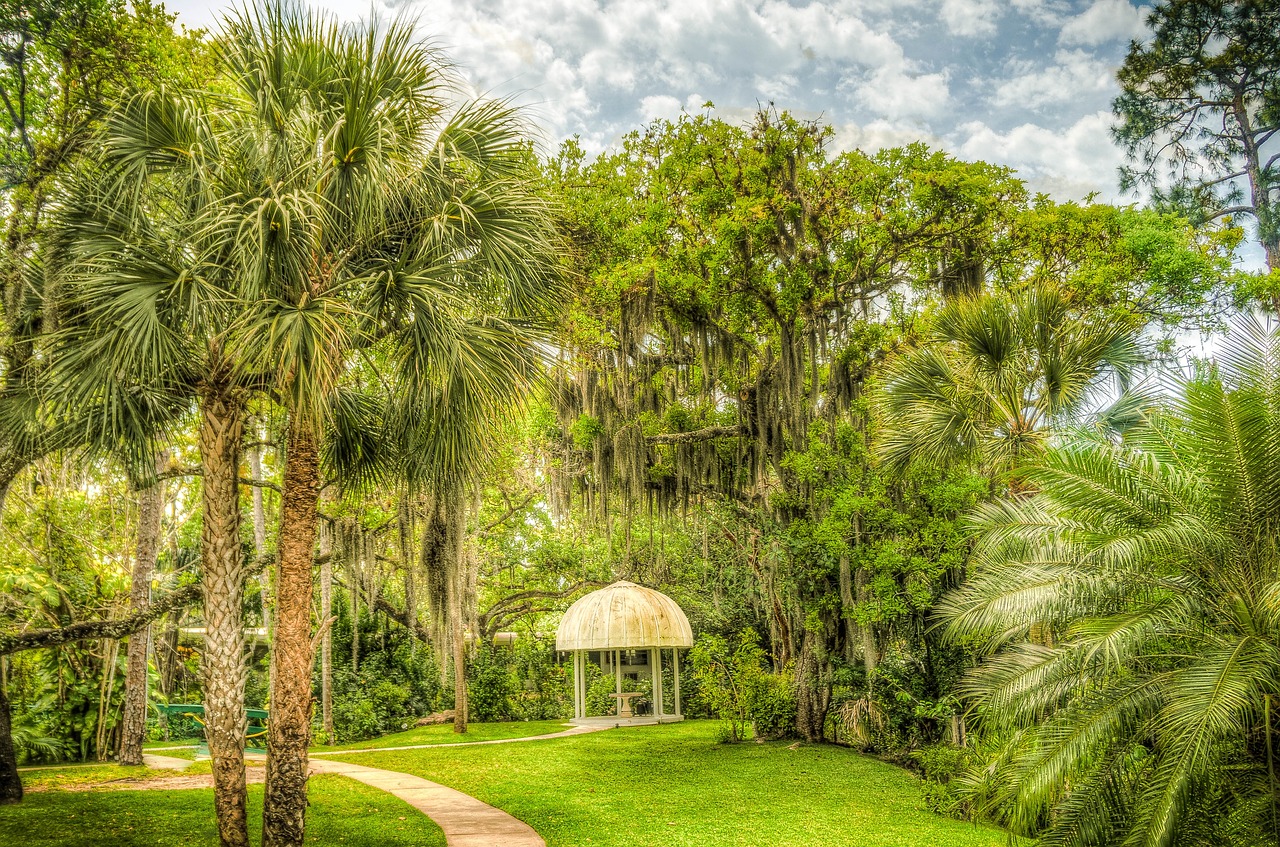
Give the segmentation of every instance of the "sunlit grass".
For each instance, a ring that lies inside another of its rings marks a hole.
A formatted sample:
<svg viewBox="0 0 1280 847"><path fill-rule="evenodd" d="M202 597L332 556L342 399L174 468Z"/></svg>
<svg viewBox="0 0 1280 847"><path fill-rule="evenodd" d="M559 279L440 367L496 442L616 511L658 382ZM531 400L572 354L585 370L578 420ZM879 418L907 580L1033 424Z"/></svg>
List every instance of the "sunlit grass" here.
<svg viewBox="0 0 1280 847"><path fill-rule="evenodd" d="M425 744L451 744L532 736L555 733L571 728L569 724L562 721L531 721L527 722L472 723L468 725L468 731L463 734L454 733L452 724L445 724L419 727L369 740L350 742L332 746L312 745L312 751L379 748Z"/></svg>
<svg viewBox="0 0 1280 847"><path fill-rule="evenodd" d="M218 844L211 789L79 792L55 791L31 794L18 806L0 806L0 844L27 847L140 847L161 844L171 847L214 847ZM307 844L370 847L445 847L444 834L429 818L387 793L337 775L318 775L310 778ZM249 786L249 823L253 842L260 841L262 786ZM172 776L174 772L156 771L157 776ZM122 772L127 769L111 766L112 771Z"/></svg>
<svg viewBox="0 0 1280 847"><path fill-rule="evenodd" d="M712 721L669 725L618 729L574 737L528 743L432 750L390 751L335 757L356 763L414 774L454 787L511 813L534 827L552 847L658 845L677 847L724 845L770 847L935 847L1005 847L1008 837L1003 831L939 817L925 809L918 780L909 772L844 748L781 743L717 745Z"/></svg>

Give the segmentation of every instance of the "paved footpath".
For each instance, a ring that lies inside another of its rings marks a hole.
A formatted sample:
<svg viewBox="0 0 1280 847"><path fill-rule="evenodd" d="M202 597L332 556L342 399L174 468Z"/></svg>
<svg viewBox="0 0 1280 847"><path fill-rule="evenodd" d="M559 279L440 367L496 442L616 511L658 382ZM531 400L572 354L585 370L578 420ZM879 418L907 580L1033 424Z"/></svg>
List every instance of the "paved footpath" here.
<svg viewBox="0 0 1280 847"><path fill-rule="evenodd" d="M324 759L316 757L435 748L448 748L524 742L580 735L611 728L607 726L578 726L564 731L536 736L470 742L425 744L391 747L309 752L309 768L311 773L337 774L357 780L399 798L432 819L444 832L448 847L545 847L545 841L530 826L509 814L461 792L413 775ZM144 757L147 765L181 770L192 763L187 760L149 754Z"/></svg>
<svg viewBox="0 0 1280 847"><path fill-rule="evenodd" d="M165 769L181 771L193 764L192 760L176 757L163 756L144 752L143 759L144 765L150 768L157 769Z"/></svg>
<svg viewBox="0 0 1280 847"><path fill-rule="evenodd" d="M311 758L318 756L332 756L393 751L490 745L523 742L568 737L600 731L611 727L605 726L576 726L566 730L542 735L468 742L423 744L389 747L317 751L313 751L308 754Z"/></svg>
<svg viewBox="0 0 1280 847"><path fill-rule="evenodd" d="M339 774L387 792L404 801L428 816L443 830L449 847L545 847L545 842L532 828L519 819L463 793L416 776L341 762L312 759L310 763L311 772Z"/></svg>

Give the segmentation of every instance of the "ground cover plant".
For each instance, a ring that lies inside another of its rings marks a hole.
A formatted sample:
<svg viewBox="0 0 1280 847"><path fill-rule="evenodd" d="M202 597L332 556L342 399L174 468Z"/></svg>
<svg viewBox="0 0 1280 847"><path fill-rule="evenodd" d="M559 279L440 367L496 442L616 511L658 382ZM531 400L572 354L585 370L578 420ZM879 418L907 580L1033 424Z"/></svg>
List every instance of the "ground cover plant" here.
<svg viewBox="0 0 1280 847"><path fill-rule="evenodd" d="M1008 835L1000 830L937 816L925 810L917 779L907 771L844 748L775 742L728 745L716 743L716 722L688 721L660 726L616 729L563 739L443 750L392 751L336 757L340 760L422 776L468 793L529 823L552 846L661 844L678 847L709 845L788 847L856 845L863 847L923 847L942 844L958 847L994 847L1007 844Z"/></svg>
<svg viewBox="0 0 1280 847"><path fill-rule="evenodd" d="M209 811L212 804L212 789L109 791L45 791L31 794L21 805L0 808L0 843L36 847L91 847L108 844L118 847L164 844L170 847L206 847L217 843L216 825ZM443 847L446 839L432 821L405 803L378 790L340 776L319 774L309 780L308 844L396 847ZM262 801L262 785L249 786L250 834L257 841ZM119 778L122 768L93 768L114 772ZM173 776L173 772L149 772L161 776Z"/></svg>

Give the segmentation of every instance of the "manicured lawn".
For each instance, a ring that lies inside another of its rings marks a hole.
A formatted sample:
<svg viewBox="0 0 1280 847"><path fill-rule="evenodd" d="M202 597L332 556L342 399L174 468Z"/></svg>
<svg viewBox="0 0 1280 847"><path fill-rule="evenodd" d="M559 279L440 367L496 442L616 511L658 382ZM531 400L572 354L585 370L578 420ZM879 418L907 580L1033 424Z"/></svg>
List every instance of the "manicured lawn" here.
<svg viewBox="0 0 1280 847"><path fill-rule="evenodd" d="M140 847L161 844L167 847L216 847L218 841L214 822L211 789L179 790L72 792L53 791L29 795L19 806L0 806L0 844L28 847ZM310 779L307 843L319 845L352 845L356 847L445 847L444 835L430 819L390 795L344 777L318 774ZM262 786L249 787L249 824L254 843L260 838Z"/></svg>
<svg viewBox="0 0 1280 847"><path fill-rule="evenodd" d="M342 760L419 775L463 791L507 811L532 825L554 847L660 845L667 847L731 846L738 847L935 847L1006 847L1007 833L936 816L924 808L917 779L908 772L849 750L826 746L801 746L793 750L785 743L722 745L714 743L715 723L692 721L673 725L619 729L569 738L528 743L434 750L392 751L334 757Z"/></svg>
<svg viewBox="0 0 1280 847"><path fill-rule="evenodd" d="M124 779L136 780L172 776L177 772L157 769L153 770L143 766L133 766L127 767L110 764L70 764L65 766L25 768L18 770L25 790L41 790L52 789L63 786L89 785Z"/></svg>
<svg viewBox="0 0 1280 847"><path fill-rule="evenodd" d="M350 742L332 746L315 745L310 748L314 751L329 751L347 749L363 749L425 744L450 744L532 736L555 733L571 728L569 724L562 721L533 721L529 722L469 723L467 734L454 734L451 724L418 727L370 740Z"/></svg>
<svg viewBox="0 0 1280 847"><path fill-rule="evenodd" d="M160 740L143 742L143 746L144 750L149 750L163 748L189 746L193 747L202 743L204 740L200 738L192 738L188 739L175 739L168 741Z"/></svg>

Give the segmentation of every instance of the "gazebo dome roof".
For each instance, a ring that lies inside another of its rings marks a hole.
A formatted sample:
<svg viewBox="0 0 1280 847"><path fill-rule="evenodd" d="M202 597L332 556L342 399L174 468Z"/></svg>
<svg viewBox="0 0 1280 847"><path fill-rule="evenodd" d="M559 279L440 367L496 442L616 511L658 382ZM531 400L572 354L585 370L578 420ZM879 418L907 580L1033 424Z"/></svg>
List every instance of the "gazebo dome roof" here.
<svg viewBox="0 0 1280 847"><path fill-rule="evenodd" d="M557 631L556 646L558 650L595 650L655 647L664 648L689 648L693 643L691 627L685 614L673 600L659 591L622 580L586 595L571 605L564 615Z"/></svg>

